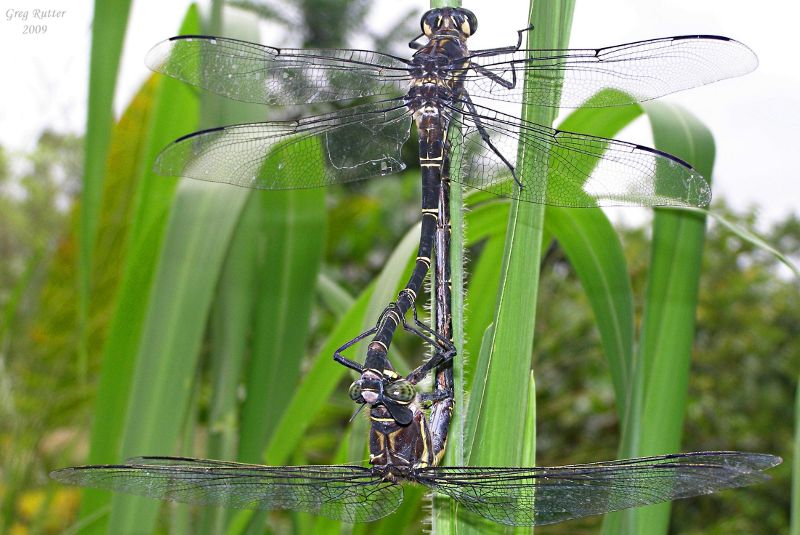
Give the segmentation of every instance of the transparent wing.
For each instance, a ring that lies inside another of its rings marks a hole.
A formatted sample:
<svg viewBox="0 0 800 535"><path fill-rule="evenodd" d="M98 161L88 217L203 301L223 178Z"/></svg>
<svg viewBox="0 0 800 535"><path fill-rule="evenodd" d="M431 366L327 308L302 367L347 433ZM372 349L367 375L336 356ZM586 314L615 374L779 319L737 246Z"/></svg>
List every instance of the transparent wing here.
<svg viewBox="0 0 800 535"><path fill-rule="evenodd" d="M560 107L578 107L601 89L607 88L619 90L589 104L594 107L616 106L646 101L678 91L749 73L757 67L759 61L752 50L740 42L721 36L691 35L653 39L596 49L550 50L526 50L486 57L476 57L472 60L494 76L515 84L510 90L478 70L470 69L466 76L466 87L470 95L503 101L523 102L552 107L552 95L559 90L561 94ZM524 75L531 70L537 75L536 83L524 89ZM559 87L563 76L563 88Z"/></svg>
<svg viewBox="0 0 800 535"><path fill-rule="evenodd" d="M421 483L451 497L472 512L502 524L524 526L548 524L577 518L715 492L724 489L754 484L769 479L762 471L780 463L781 459L772 455L734 452L696 452L591 464L546 468L493 468L481 467L459 468L440 467L417 470L417 479Z"/></svg>
<svg viewBox="0 0 800 535"><path fill-rule="evenodd" d="M292 122L266 122L223 127L197 132L176 140L161 152L155 161L155 172L168 176L182 176L258 189L285 189L308 188L353 181L371 176L395 173L405 168L401 158L401 148L410 135L411 115L400 101L393 100L367 104ZM319 172L320 161L324 172Z"/></svg>
<svg viewBox="0 0 800 535"><path fill-rule="evenodd" d="M297 466L293 467L253 465L200 459L164 457L141 457L130 459L123 465L80 466L56 470L50 474L52 478L63 483L96 488L185 503L244 509L258 509L269 510L284 509L307 512L346 522L367 522L386 516L395 510L403 500L402 488L398 485L384 481L365 467L340 465Z"/></svg>
<svg viewBox="0 0 800 535"><path fill-rule="evenodd" d="M633 206L703 206L709 203L712 194L705 179L687 163L664 152L632 143L558 130L532 123L486 108L475 106L476 113L460 112L452 108L454 123L461 127L461 134L452 137L454 152L462 151L462 166L452 169L452 180L500 196L520 199L524 201L566 207ZM529 159L525 166L518 165L518 148L523 144ZM523 186L521 190L514 181L509 166L514 166L519 180ZM479 131L481 125L488 139Z"/></svg>
<svg viewBox="0 0 800 535"><path fill-rule="evenodd" d="M205 36L178 36L157 44L147 55L146 64L153 70L226 97L241 101L279 105L340 101L361 97L405 92L409 78L409 65L406 61L387 54L361 50L339 49L280 49L228 38Z"/></svg>

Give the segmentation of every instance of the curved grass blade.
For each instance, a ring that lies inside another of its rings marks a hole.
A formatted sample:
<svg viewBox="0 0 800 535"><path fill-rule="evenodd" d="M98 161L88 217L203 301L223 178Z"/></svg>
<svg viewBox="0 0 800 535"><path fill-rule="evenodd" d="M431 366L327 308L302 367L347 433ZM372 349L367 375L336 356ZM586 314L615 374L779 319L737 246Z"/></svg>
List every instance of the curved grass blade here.
<svg viewBox="0 0 800 535"><path fill-rule="evenodd" d="M603 211L599 209L570 210L547 206L545 225L559 242L574 268L592 307L608 362L617 401L617 409L621 420L624 416L633 360L634 325L633 297L626 262L619 237ZM576 110L565 119L559 128L582 132L603 137L613 137L623 128L642 114L641 106L632 106L603 109L593 108L592 103L595 99L604 100L611 91L605 90L600 92L587 103L587 107Z"/></svg>
<svg viewBox="0 0 800 535"><path fill-rule="evenodd" d="M153 279L150 299L139 342L120 453L122 457L149 452L174 451L189 405L197 370L200 349L212 301L225 257L235 228L248 197L248 191L185 180L180 182L170 210L157 269ZM159 505L143 499L113 496L109 531L120 533L151 530L154 525ZM239 121L243 115L252 116L254 109L243 105L230 103L222 109L223 121ZM255 28L244 21L238 30L245 38L254 36Z"/></svg>
<svg viewBox="0 0 800 535"><path fill-rule="evenodd" d="M623 423L622 456L649 455L679 450L686 404L688 376L690 364L705 227L705 217L684 211L658 209L655 213L651 261L637 362L633 375L627 415ZM705 177L710 177L715 153L713 139L708 129L688 112L680 108L659 103L644 105L651 122L656 146L691 162ZM625 513L625 533L636 533L639 526L647 525L650 533L666 533L669 522L670 503L666 503ZM605 527L605 533L620 533L620 529L612 527L619 519L612 519Z"/></svg>

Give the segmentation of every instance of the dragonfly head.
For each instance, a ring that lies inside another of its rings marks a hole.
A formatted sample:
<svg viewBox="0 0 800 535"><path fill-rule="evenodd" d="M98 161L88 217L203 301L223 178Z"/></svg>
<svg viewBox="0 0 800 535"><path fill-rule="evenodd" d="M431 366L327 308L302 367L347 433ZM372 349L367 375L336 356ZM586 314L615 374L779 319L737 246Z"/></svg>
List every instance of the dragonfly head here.
<svg viewBox="0 0 800 535"><path fill-rule="evenodd" d="M357 403L365 403L372 406L384 405L396 422L405 426L411 422L413 415L409 406L417 394L413 384L390 370L385 374L377 370L366 369L360 378L351 384L349 391L350 398Z"/></svg>
<svg viewBox="0 0 800 535"><path fill-rule="evenodd" d="M427 11L421 18L421 27L423 34L429 38L440 35L453 35L468 38L476 32L477 28L477 19L472 11L462 8L438 8Z"/></svg>

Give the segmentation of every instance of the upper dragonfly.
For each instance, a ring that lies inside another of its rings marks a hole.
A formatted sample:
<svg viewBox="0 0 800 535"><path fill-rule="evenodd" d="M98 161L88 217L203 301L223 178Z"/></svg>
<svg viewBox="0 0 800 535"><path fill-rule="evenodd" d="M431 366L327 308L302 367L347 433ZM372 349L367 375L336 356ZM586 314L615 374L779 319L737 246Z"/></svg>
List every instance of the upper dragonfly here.
<svg viewBox="0 0 800 535"><path fill-rule="evenodd" d="M422 229L416 264L409 281L375 327L365 367L380 369L394 330L400 325L415 300L429 268L437 217L437 201L443 182L455 182L518 200L568 207L627 205L654 206L703 206L711 200L709 185L688 163L663 152L636 144L553 129L490 108L491 100L562 107L623 105L649 100L672 92L751 72L758 62L750 48L727 37L696 35L660 38L595 49L531 50L521 48L524 30L519 31L516 45L469 52L466 42L478 29L475 14L464 8L441 8L428 11L421 18L421 34L408 44L416 50L410 60L379 52L348 49L280 49L228 38L201 36L179 36L160 43L149 52L147 62L151 69L232 99L274 105L292 105L370 98L368 103L290 122L263 122L214 128L190 134L173 142L157 157L156 172L261 189L295 189L343 183L404 170L401 151L415 121L419 135L419 161L422 172ZM528 174L517 173L516 162L522 150L533 171ZM450 150L459 152L458 169L446 169ZM337 355L336 359L354 369L360 366Z"/></svg>

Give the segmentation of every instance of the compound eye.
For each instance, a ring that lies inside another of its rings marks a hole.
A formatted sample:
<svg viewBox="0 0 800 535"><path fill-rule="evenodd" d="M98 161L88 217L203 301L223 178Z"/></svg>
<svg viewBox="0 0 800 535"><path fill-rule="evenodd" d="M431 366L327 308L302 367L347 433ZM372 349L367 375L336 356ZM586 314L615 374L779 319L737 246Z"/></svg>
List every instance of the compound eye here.
<svg viewBox="0 0 800 535"><path fill-rule="evenodd" d="M470 35L474 35L476 33L478 25L477 17L471 12L469 12L468 15L468 20L470 27Z"/></svg>
<svg viewBox="0 0 800 535"><path fill-rule="evenodd" d="M471 11L463 8L459 10L461 16L460 25L460 29L463 34L468 37L474 34L477 30L478 23L477 18Z"/></svg>
<svg viewBox="0 0 800 535"><path fill-rule="evenodd" d="M424 35L430 37L438 30L442 22L442 17L439 9L433 9L424 14L421 19L421 29Z"/></svg>
<svg viewBox="0 0 800 535"><path fill-rule="evenodd" d="M350 385L349 390L349 395L352 400L357 401L363 401L362 396L362 387L359 381L355 381Z"/></svg>
<svg viewBox="0 0 800 535"><path fill-rule="evenodd" d="M389 397L397 401L405 402L409 402L415 397L415 388L409 381L403 380L398 380L387 386L384 393Z"/></svg>

